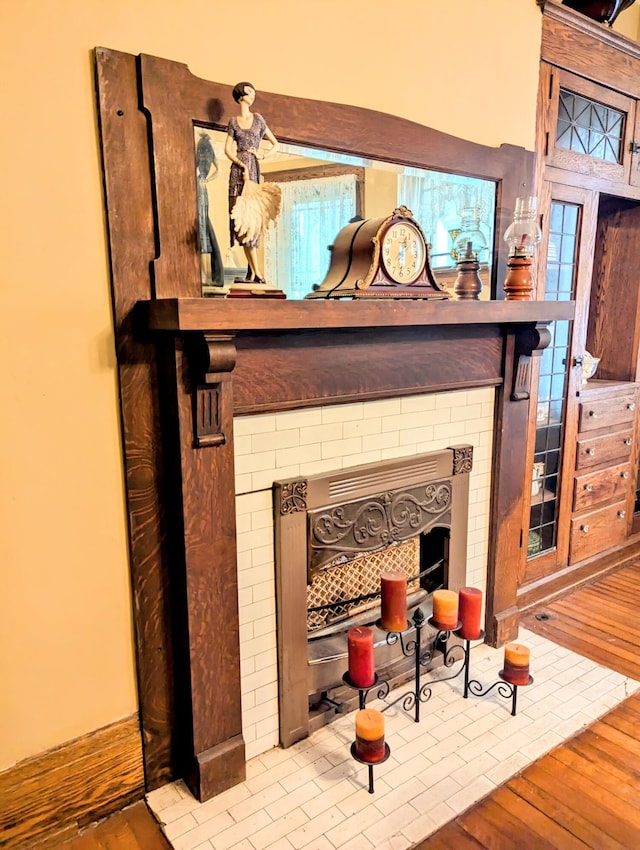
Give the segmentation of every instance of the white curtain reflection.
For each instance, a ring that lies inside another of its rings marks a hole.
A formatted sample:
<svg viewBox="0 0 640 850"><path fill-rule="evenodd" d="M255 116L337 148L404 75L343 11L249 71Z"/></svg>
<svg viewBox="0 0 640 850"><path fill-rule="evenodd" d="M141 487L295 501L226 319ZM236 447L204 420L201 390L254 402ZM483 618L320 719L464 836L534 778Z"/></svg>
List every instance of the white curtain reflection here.
<svg viewBox="0 0 640 850"><path fill-rule="evenodd" d="M450 233L460 229L462 210L473 206L479 208L480 228L489 246L493 245L494 220L496 197L496 187L494 182L461 176L407 167L398 178L398 203L407 206L420 224L431 247L431 261L434 268L454 267L456 261L452 256L453 241Z"/></svg>
<svg viewBox="0 0 640 850"><path fill-rule="evenodd" d="M340 176L278 183L282 191L282 211L276 227L270 227L264 241L264 255L266 279L284 291L288 298L300 299L312 290L314 284L321 284L329 268L330 254L328 248L335 240L338 233L356 214L356 175Z"/></svg>

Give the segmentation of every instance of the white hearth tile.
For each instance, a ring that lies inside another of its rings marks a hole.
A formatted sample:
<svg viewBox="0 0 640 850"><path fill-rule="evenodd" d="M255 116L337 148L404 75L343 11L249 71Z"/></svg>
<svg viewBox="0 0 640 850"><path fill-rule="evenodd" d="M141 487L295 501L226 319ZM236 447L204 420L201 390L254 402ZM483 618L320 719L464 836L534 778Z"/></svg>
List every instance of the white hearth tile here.
<svg viewBox="0 0 640 850"><path fill-rule="evenodd" d="M434 425L434 440L437 441L441 440L448 441L456 440L463 437L467 434L466 423L464 421L453 423L448 422L442 424Z"/></svg>
<svg viewBox="0 0 640 850"><path fill-rule="evenodd" d="M320 447L320 456L324 459L348 456L349 457L353 454L368 450L365 440L376 439L373 437L362 438L360 437L349 437L331 441L324 441Z"/></svg>
<svg viewBox="0 0 640 850"><path fill-rule="evenodd" d="M285 750L274 746L277 740L277 711L274 679L260 683L258 670L252 674L255 687L242 698L247 716L257 707L256 694L267 699L263 706L274 713L244 729L248 758L247 781L200 805L180 781L150 793L147 798L176 850L377 850L406 850L555 746L586 727L639 688L640 683L596 665L522 628L517 639L531 648L533 685L518 691L517 716L511 716L511 700L495 695L462 697L462 677L434 683L433 697L421 706L420 724L396 705L385 712L385 736L391 752L388 761L374 767L375 794L368 794L368 769L350 757L355 715L340 715L309 738ZM495 681L503 660L503 650L476 643L471 652L471 675L487 685ZM261 655L273 661L273 645L265 649L264 637L246 642L254 650L245 667ZM388 702L412 689L406 683L388 695ZM370 707L383 708L384 702L372 699ZM424 678L437 677L440 668Z"/></svg>
<svg viewBox="0 0 640 850"><path fill-rule="evenodd" d="M362 834L375 823L383 819L384 815L373 805L369 805L364 809L347 817L337 808L337 812L341 815L342 821L326 830L324 833L333 845L338 845L354 838L358 835ZM322 819L318 819L318 828ZM365 789L364 793L368 793Z"/></svg>
<svg viewBox="0 0 640 850"><path fill-rule="evenodd" d="M292 846L298 850L321 836L326 835L329 840L332 840L331 835L336 829L345 828L348 822L346 818L338 808L333 808L323 813L321 817L309 820L287 836ZM361 828L356 831L361 832ZM345 838L350 837L346 834Z"/></svg>
<svg viewBox="0 0 640 850"><path fill-rule="evenodd" d="M310 409L289 411L280 413L274 416L276 430L286 430L292 428L302 428L322 424L322 408L312 408ZM236 421L234 419L234 426Z"/></svg>
<svg viewBox="0 0 640 850"><path fill-rule="evenodd" d="M402 412L402 403L403 399L385 399L369 402L363 405L364 411L364 415L368 417L380 417L396 415Z"/></svg>
<svg viewBox="0 0 640 850"><path fill-rule="evenodd" d="M302 828L309 822L301 808L287 813L274 822L251 834L251 842L257 850L266 850L281 840L285 840L291 845L296 846L295 842L291 841L291 837L297 829Z"/></svg>
<svg viewBox="0 0 640 850"><path fill-rule="evenodd" d="M402 413L422 412L423 413L431 410L435 410L436 402L436 396L432 394L426 395L408 396L400 400L401 410Z"/></svg>
<svg viewBox="0 0 640 850"><path fill-rule="evenodd" d="M169 822L166 822L165 831L167 838L172 841L178 838L182 835L196 828L198 823L192 813L188 813L177 817ZM231 822L226 815L228 826Z"/></svg>
<svg viewBox="0 0 640 850"><path fill-rule="evenodd" d="M329 456L323 453L323 449L324 443L312 443L314 444L300 445L278 449L276 452L276 469L289 467L300 466L308 461L313 462ZM274 478L280 478L277 472ZM339 455L343 452L337 452Z"/></svg>
<svg viewBox="0 0 640 850"><path fill-rule="evenodd" d="M198 824L202 824L210 820L223 812L228 811L243 801L248 801L252 795L244 783L229 789L201 804L197 804L197 808L193 813L194 817Z"/></svg>
<svg viewBox="0 0 640 850"><path fill-rule="evenodd" d="M314 839L302 849L303 850L325 850L334 850L333 846L329 840L323 835L322 835ZM270 847L269 850L273 850Z"/></svg>
<svg viewBox="0 0 640 850"><path fill-rule="evenodd" d="M375 847L380 848L387 846L392 846L400 848L407 848L408 846L406 839L401 834L402 827L406 825L408 819L413 816L415 811L409 802L388 812L383 812L384 817L379 820L372 826L364 830L364 836L373 843ZM395 843L391 845L384 844L393 838Z"/></svg>
<svg viewBox="0 0 640 850"><path fill-rule="evenodd" d="M214 835L223 834L230 829L235 829L237 826L225 811L215 817L173 839L167 836L176 850L193 850L207 840L211 840ZM255 827L251 824L248 831L242 837L248 835ZM265 814L259 813L259 819L268 817Z"/></svg>
<svg viewBox="0 0 640 850"><path fill-rule="evenodd" d="M234 437L241 436L264 433L275 431L276 425L276 417L272 415L256 415L252 416L235 417L234 421Z"/></svg>
<svg viewBox="0 0 640 850"><path fill-rule="evenodd" d="M257 435L252 435L251 440L252 444L251 448L252 452L260 452L273 450L276 451L283 449L295 447L301 444L301 428L287 428Z"/></svg>
<svg viewBox="0 0 640 850"><path fill-rule="evenodd" d="M418 773L409 772L404 774L404 778L402 782L398 783L395 770L392 775L386 774L385 778L394 789L384 795L380 795L378 790L376 793L376 808L380 810L385 817L392 815L399 807L413 799L416 794L426 790L426 787L419 777L425 770L423 766Z"/></svg>
<svg viewBox="0 0 640 850"><path fill-rule="evenodd" d="M378 434L364 435L361 439L361 451L368 452L376 450L383 451L381 450L396 449L400 446L400 441L398 431L394 430L389 432L383 432Z"/></svg>
<svg viewBox="0 0 640 850"><path fill-rule="evenodd" d="M411 457L418 453L418 450L412 445L399 446L399 443L397 446L380 449L381 460L392 460L407 457Z"/></svg>
<svg viewBox="0 0 640 850"><path fill-rule="evenodd" d="M462 812L495 789L496 786L485 776L482 776L469 783L469 782L458 792L448 797L447 802L458 814Z"/></svg>
<svg viewBox="0 0 640 850"><path fill-rule="evenodd" d="M283 466L268 468L261 470L257 470L252 473L252 482L251 489L255 491L262 490L272 487L274 481L298 477L300 474L300 469L299 464L294 464L290 466Z"/></svg>
<svg viewBox="0 0 640 850"><path fill-rule="evenodd" d="M328 423L299 429L300 439L299 445L304 446L308 446L314 444L320 444L327 440L335 440L342 439L345 435L344 430L344 426L342 422ZM355 436L355 433L348 436Z"/></svg>
<svg viewBox="0 0 640 850"><path fill-rule="evenodd" d="M380 433L382 429L382 421L381 417L373 416L375 417L367 416L366 418L358 420L347 421L342 423L342 436L346 438L351 437L361 437L365 435L370 435Z"/></svg>
<svg viewBox="0 0 640 850"><path fill-rule="evenodd" d="M364 403L360 403L341 405L334 405L320 408L321 418L322 424L351 421L361 419L365 416L365 407ZM372 416L379 416L378 412L372 412Z"/></svg>
<svg viewBox="0 0 640 850"><path fill-rule="evenodd" d="M376 848L361 834L343 843L339 844L336 848L336 850L380 850ZM316 850L312 845L308 845L301 850ZM333 848L334 844L330 844L331 848Z"/></svg>
<svg viewBox="0 0 640 850"><path fill-rule="evenodd" d="M456 817L458 813L445 802L442 802L432 806L427 804L424 808L416 811L416 817L404 825L402 831L404 836L413 844L417 843Z"/></svg>
<svg viewBox="0 0 640 850"><path fill-rule="evenodd" d="M209 836L209 840L215 850L227 850L244 839L248 838L256 833L263 828L271 823L269 816L263 811L255 813L230 827L221 831L217 831ZM182 847L178 845L175 850L192 850L192 847ZM199 829L203 830L205 825Z"/></svg>
<svg viewBox="0 0 640 850"><path fill-rule="evenodd" d="M433 426L422 424L418 427L406 429L401 429L399 437L401 446L413 446L417 454L415 447L420 443L426 443L433 440Z"/></svg>

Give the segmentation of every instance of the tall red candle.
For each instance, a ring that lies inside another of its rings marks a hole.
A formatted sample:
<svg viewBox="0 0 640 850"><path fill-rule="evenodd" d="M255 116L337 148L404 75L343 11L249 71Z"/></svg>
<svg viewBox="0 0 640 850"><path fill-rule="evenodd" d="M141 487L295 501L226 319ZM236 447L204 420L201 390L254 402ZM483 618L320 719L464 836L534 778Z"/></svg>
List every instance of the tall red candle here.
<svg viewBox="0 0 640 850"><path fill-rule="evenodd" d="M480 636L481 630L480 626L482 606L482 593L479 589L470 587L464 587L459 590L459 619L461 623L459 634L463 639L476 639Z"/></svg>
<svg viewBox="0 0 640 850"><path fill-rule="evenodd" d="M407 628L407 579L404 573L388 571L381 574L381 624L383 629L390 632L401 632Z"/></svg>
<svg viewBox="0 0 640 850"><path fill-rule="evenodd" d="M368 688L374 684L375 678L373 630L367 627L353 627L347 632L348 644L348 673L352 684L360 688Z"/></svg>

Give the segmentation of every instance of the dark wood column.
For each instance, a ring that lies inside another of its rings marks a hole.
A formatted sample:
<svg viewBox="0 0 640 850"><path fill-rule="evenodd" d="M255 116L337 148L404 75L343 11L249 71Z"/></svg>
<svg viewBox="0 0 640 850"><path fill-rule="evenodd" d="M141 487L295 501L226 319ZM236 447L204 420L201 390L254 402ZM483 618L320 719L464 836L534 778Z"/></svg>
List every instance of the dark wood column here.
<svg viewBox="0 0 640 850"><path fill-rule="evenodd" d="M183 576L183 601L175 617L184 627L177 635L184 644L177 663L188 666L177 675L185 690L177 694L182 722L186 724L186 749L185 779L194 795L204 800L242 781L245 776L245 753L241 722L238 596L236 545L233 425L233 390L231 380L236 354L232 335L211 335L193 340L176 337L173 341L173 380L165 390L175 398L176 421L166 420L167 429L177 426L176 457L179 463L174 506L177 512L171 525L172 547L179 572L175 585L179 587Z"/></svg>

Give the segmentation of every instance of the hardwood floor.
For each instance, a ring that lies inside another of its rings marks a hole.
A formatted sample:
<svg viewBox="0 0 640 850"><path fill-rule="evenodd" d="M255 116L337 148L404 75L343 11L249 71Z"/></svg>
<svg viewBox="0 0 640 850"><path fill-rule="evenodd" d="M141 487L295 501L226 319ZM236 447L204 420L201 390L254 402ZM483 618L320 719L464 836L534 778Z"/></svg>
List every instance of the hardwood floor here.
<svg viewBox="0 0 640 850"><path fill-rule="evenodd" d="M527 850L575 850L587 848L606 850L633 850L640 847L640 695L635 694L586 730L540 759L418 845L413 850L513 850L518 847ZM640 562L624 567L594 583L529 613L521 622L524 627L618 672L640 680Z"/></svg>
<svg viewBox="0 0 640 850"><path fill-rule="evenodd" d="M640 847L640 813L637 802L640 797L640 694L636 694L587 729L534 763L413 849L418 850L581 850L592 847L601 850L634 850ZM633 679L640 679L640 562L625 566L590 585L525 615L522 626ZM143 801L60 843L38 846L39 850L170 850L169 844Z"/></svg>
<svg viewBox="0 0 640 850"><path fill-rule="evenodd" d="M140 801L115 814L70 836L53 836L35 845L26 846L20 850L171 850L171 846L162 832L159 825L144 801Z"/></svg>

